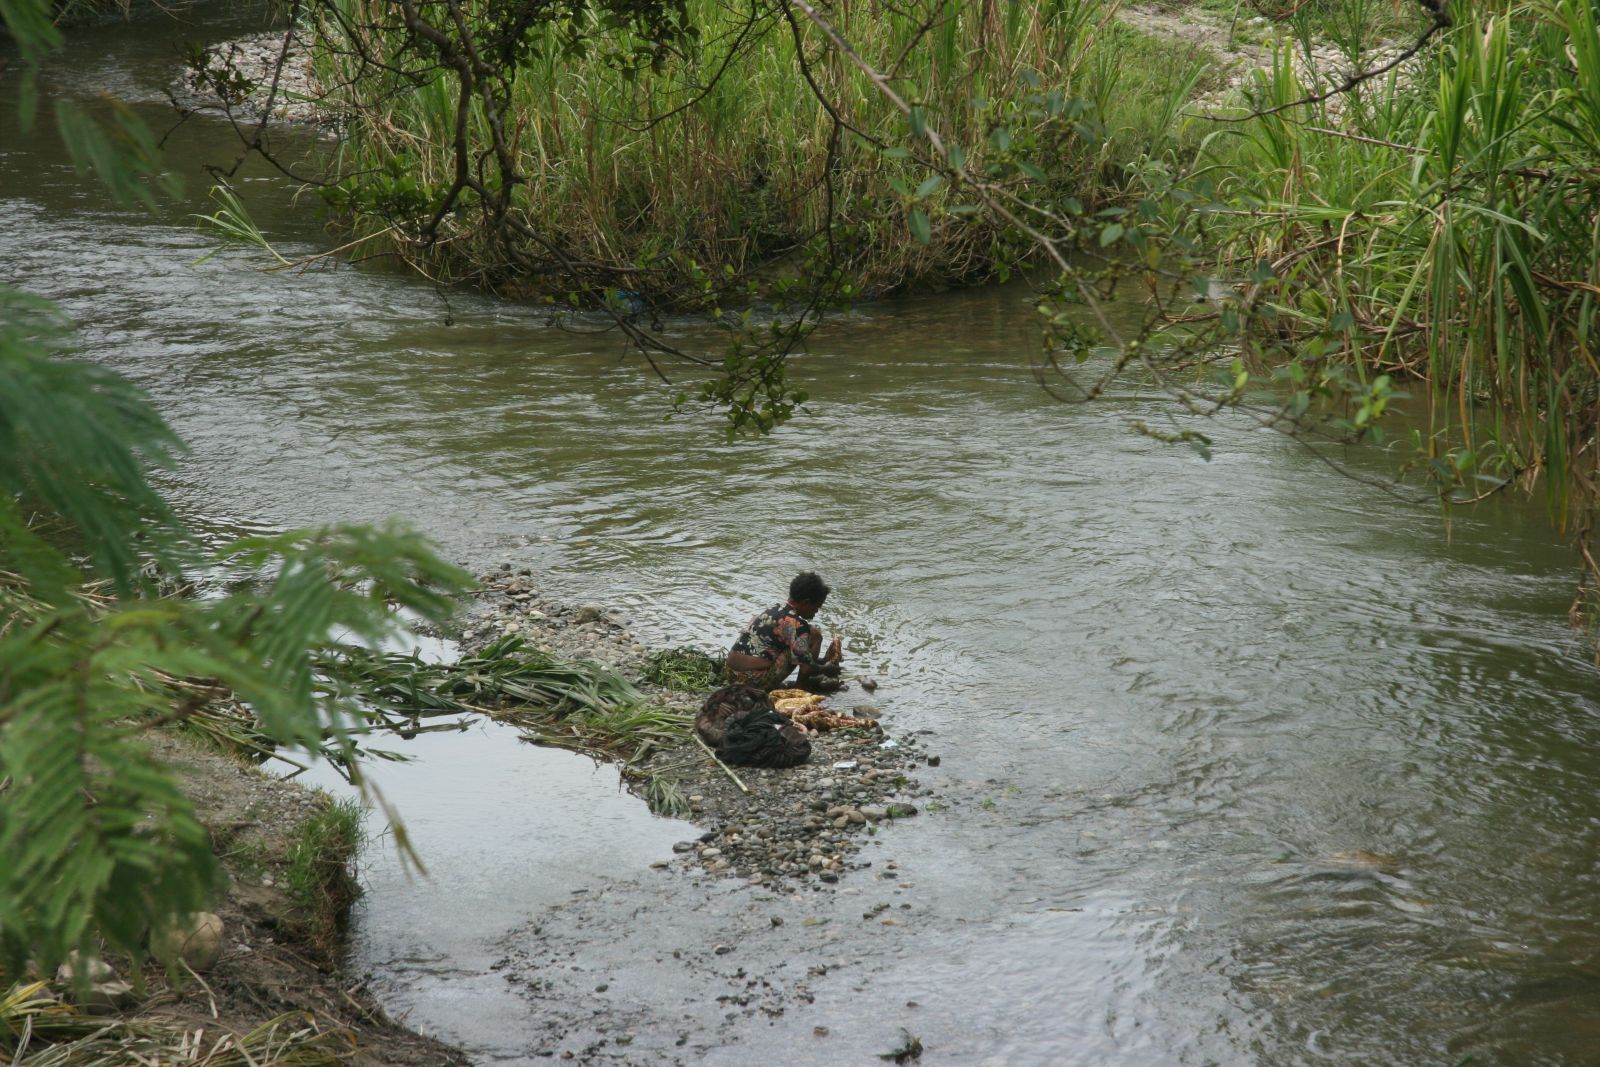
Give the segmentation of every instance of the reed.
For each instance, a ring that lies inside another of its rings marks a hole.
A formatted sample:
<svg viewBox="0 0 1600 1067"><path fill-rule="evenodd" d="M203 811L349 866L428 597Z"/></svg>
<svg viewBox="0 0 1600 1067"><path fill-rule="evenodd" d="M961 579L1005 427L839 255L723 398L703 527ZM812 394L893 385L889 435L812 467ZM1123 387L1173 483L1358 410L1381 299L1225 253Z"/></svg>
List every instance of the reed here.
<svg viewBox="0 0 1600 1067"><path fill-rule="evenodd" d="M566 25L553 25L510 82L516 125L506 134L526 183L516 188L512 206L520 221L563 249L572 262L611 265L610 282L664 306L691 307L731 278L752 278L767 289L803 270L806 257L830 242L831 264L844 270L846 297L932 282L971 282L994 276L1018 257L1006 233L977 219L930 210L931 232L920 236L907 226L905 210L927 172L894 149L911 141L904 118L808 24L787 20L782 4L688 0L689 21L700 30L699 45L644 71L619 66L614 58L646 43L615 32L575 59L561 48ZM1113 6L1103 0L1020 0L1003 6L959 0L926 0L908 5L838 4L831 14L857 49L890 74L897 91L942 122L942 132L980 168L1007 155L994 130L1023 128L1026 98L1041 89L1093 99L1105 140L1039 155L1047 186L1093 205L1117 199L1123 184L1119 158L1177 143L1180 108L1212 68L1209 55L1191 45L1149 38L1108 21ZM357 66L349 37L370 10L356 0L343 0L349 18L322 24L321 74L325 85L360 84L344 103L355 117L344 164L358 176L329 191L329 200L369 228L423 215L452 177L456 102L445 71L414 87ZM431 270L517 292L558 295L575 287L573 278L520 276L507 270L483 224L469 211L452 220L444 238L422 255ZM401 42L378 35L358 42L364 54L394 55ZM481 111L474 111L471 135L482 144ZM932 209L950 194L927 194ZM829 107L849 129L834 127Z"/></svg>
<svg viewBox="0 0 1600 1067"><path fill-rule="evenodd" d="M1264 259L1274 270L1263 296L1274 333L1289 340L1313 378L1329 366L1345 367L1366 382L1384 374L1425 384L1426 430L1417 434L1418 464L1453 500L1469 500L1542 473L1552 515L1561 526L1586 526L1597 501L1596 430L1600 425L1600 367L1594 352L1596 302L1600 286L1600 26L1588 0L1529 0L1453 7L1456 25L1418 69L1393 74L1333 103L1305 104L1250 122L1213 141L1210 160L1225 172L1225 199L1235 208L1221 244L1237 275ZM1254 104L1276 106L1303 98L1307 90L1286 57L1254 85Z"/></svg>

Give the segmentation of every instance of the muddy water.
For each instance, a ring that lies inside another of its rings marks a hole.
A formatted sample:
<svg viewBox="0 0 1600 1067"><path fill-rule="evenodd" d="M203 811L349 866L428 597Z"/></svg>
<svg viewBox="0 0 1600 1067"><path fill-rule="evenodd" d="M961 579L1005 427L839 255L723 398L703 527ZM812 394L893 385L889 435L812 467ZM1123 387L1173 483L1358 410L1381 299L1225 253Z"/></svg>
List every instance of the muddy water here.
<svg viewBox="0 0 1600 1067"><path fill-rule="evenodd" d="M472 566L532 565L555 592L619 605L652 640L719 646L801 566L817 566L838 588L822 620L845 634L853 661L886 681L878 696L893 730L922 732L944 763L923 773L943 806L879 836L838 891L781 898L650 869L684 828L651 820L603 771L487 733L429 736L422 763L393 772L390 795L411 809L437 881L418 889L377 856L355 951L417 1025L468 1044L484 1062L519 1062L567 1049L644 1062L872 1062L910 1029L939 1064L1148 1064L1592 1064L1600 1061L1600 718L1595 681L1564 626L1571 562L1536 512L1503 505L1458 519L1447 539L1435 514L1378 495L1275 436L1220 424L1212 463L1129 435L1124 419L1161 419L1161 407L1131 391L1088 410L1051 403L1027 377L1028 313L1015 292L952 295L871 307L831 330L802 363L815 410L768 442L728 446L699 420L662 422L666 391L605 337L551 330L533 313L367 269L264 275L236 256L188 266L210 246L185 217L204 208L198 164L230 158L217 124L191 121L168 142L195 195L150 217L109 208L40 135L19 136L7 101L0 102L0 274L66 304L80 322L85 354L141 382L194 450L169 483L180 505L207 522L275 526L407 516ZM137 32L83 33L45 92L157 101L179 30L148 23ZM242 182L264 223L291 252L322 248L313 220L291 211L283 187L259 169Z"/></svg>

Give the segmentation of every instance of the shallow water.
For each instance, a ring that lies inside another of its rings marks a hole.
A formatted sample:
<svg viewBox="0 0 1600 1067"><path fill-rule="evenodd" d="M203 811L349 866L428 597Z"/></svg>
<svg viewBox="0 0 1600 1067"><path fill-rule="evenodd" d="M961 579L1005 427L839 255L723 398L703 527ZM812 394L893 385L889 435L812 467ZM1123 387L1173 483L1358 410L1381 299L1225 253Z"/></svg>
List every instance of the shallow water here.
<svg viewBox="0 0 1600 1067"><path fill-rule="evenodd" d="M906 1025L946 1064L1359 1063L1592 1064L1600 1062L1599 731L1595 679L1564 624L1573 562L1535 510L1500 504L1457 519L1447 537L1435 512L1395 503L1271 434L1220 424L1212 463L1129 434L1126 418L1161 419L1161 405L1131 392L1089 409L1052 403L1028 377L1029 314L1019 292L995 290L874 305L828 330L801 363L814 410L767 442L728 446L706 420L661 421L669 394L610 337L562 333L523 309L429 286L371 269L263 275L235 254L188 266L211 247L186 216L206 209L198 163L231 158L217 124L191 120L168 143L193 197L151 217L110 208L39 135L19 136L9 100L0 102L0 277L62 301L79 321L85 354L140 381L193 449L168 486L185 511L222 528L407 517L473 567L534 566L554 593L621 606L650 640L719 647L802 566L816 566L837 588L821 621L845 634L852 663L884 679L876 698L894 731L922 731L944 764L923 774L947 806L878 836L864 858L900 864L899 884L853 874L839 893L748 904L746 893L648 869L686 829L649 818L605 770L483 730L423 737L421 764L386 770L435 878L407 884L382 848L375 854L354 951L416 1025L468 1044L484 1062L519 1062L548 1047L553 1008L490 967L562 935L570 990L603 972L616 985L602 1007L630 1021L633 1059L671 1060L682 1028L697 1062L857 1062L890 1048ZM158 101L178 32L151 24L78 36L44 91ZM809 981L816 1004L729 1023L715 1000L730 975L657 958L671 944L689 958L732 936L750 970L785 975L820 960L847 963ZM243 184L262 221L291 252L322 248L314 222L259 168ZM860 920L863 902L914 905L893 928ZM752 906L793 920L756 933L742 918Z"/></svg>

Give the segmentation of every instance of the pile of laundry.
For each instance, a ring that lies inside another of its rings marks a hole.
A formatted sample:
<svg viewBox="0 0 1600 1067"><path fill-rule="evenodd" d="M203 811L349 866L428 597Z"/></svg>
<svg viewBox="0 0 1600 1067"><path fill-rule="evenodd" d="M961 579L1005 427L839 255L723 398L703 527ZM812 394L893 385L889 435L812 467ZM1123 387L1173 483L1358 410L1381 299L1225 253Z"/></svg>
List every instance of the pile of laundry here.
<svg viewBox="0 0 1600 1067"><path fill-rule="evenodd" d="M789 767L804 763L810 756L812 745L807 735L809 730L855 729L880 730L877 720L832 713L823 707L824 696L799 689L773 690L770 694L756 687L734 685L718 689L706 699L695 719L696 733L723 763L736 766Z"/></svg>

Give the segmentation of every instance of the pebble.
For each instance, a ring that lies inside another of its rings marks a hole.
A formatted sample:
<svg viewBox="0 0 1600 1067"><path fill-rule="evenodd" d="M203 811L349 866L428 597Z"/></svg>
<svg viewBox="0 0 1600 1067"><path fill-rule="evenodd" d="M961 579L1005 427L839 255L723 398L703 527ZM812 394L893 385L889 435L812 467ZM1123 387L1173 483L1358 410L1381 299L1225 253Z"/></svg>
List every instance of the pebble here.
<svg viewBox="0 0 1600 1067"><path fill-rule="evenodd" d="M60 964L56 972L57 983L70 986L79 976L80 970L90 983L102 983L112 980L115 975L112 967L97 957L80 958L79 951L75 950L70 953L67 961Z"/></svg>

